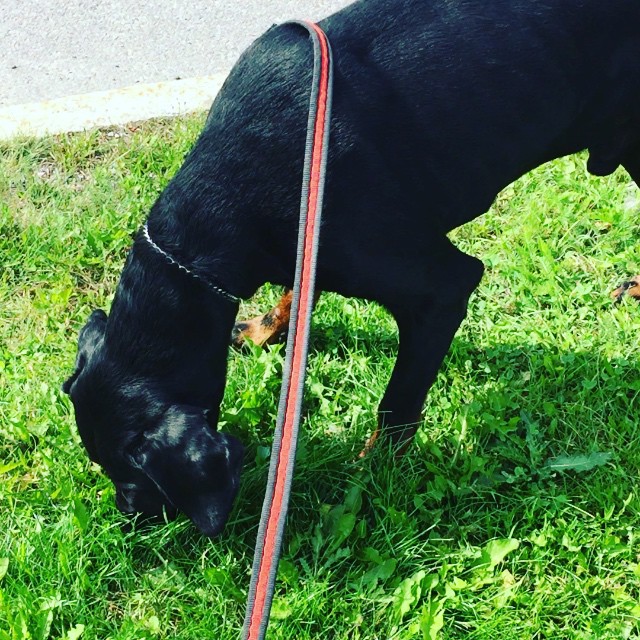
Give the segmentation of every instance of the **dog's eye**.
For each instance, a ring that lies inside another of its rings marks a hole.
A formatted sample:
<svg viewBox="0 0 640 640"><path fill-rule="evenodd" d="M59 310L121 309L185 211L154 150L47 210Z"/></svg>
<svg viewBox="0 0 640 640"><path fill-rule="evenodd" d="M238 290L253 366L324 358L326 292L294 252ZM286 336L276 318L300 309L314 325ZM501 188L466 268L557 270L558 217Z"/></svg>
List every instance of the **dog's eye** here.
<svg viewBox="0 0 640 640"><path fill-rule="evenodd" d="M131 439L125 448L125 458L135 466L141 466L142 462L140 458L140 451L146 440L146 436L144 432L139 432Z"/></svg>

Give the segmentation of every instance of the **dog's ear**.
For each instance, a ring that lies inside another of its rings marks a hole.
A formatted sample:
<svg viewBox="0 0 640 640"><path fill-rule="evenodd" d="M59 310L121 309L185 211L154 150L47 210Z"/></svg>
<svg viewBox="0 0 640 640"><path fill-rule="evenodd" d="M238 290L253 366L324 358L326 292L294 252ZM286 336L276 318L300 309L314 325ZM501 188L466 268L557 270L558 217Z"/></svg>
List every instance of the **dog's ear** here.
<svg viewBox="0 0 640 640"><path fill-rule="evenodd" d="M107 315L102 309L96 309L90 315L86 323L79 333L77 354L74 373L63 383L62 390L69 395L72 386L79 376L82 370L98 345L103 339L107 321Z"/></svg>
<svg viewBox="0 0 640 640"><path fill-rule="evenodd" d="M132 448L129 454L131 462L150 479L174 506L183 512L204 535L216 536L224 527L238 489L244 446L235 438L227 434L215 432L209 424L204 411L199 408L181 405L169 408L155 428L144 433L144 439Z"/></svg>

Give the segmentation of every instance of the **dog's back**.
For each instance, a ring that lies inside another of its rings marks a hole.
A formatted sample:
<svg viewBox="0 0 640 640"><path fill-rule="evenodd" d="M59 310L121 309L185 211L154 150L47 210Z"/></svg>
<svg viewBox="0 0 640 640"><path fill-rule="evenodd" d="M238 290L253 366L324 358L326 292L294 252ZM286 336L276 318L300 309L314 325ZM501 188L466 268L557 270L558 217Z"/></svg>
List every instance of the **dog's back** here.
<svg viewBox="0 0 640 640"><path fill-rule="evenodd" d="M640 100L640 4L631 0L608 2L589 0L585 2L510 0L440 0L391 3L385 0L371 0L357 4L326 22L331 33L334 29L338 62L338 95L360 96L358 121L364 116L378 133L379 152L397 173L396 177L414 185L423 185L424 201L440 201L447 211L446 227L462 223L486 210L498 191L519 176L547 160L612 141L625 117L634 115ZM370 87L380 89L372 101ZM351 45L340 47L341 38Z"/></svg>
<svg viewBox="0 0 640 640"><path fill-rule="evenodd" d="M327 197L337 210L351 209L351 224L370 223L370 198L361 193L377 187L377 201L405 210L414 219L422 212L444 232L486 211L498 191L531 168L556 157L588 148L594 153L590 169L599 174L613 171L640 141L636 104L640 103L640 4L632 0L587 0L582 2L511 0L411 1L360 0L322 22L333 44L336 65L331 162ZM241 58L211 112L208 128L198 145L198 163L209 144L225 153L209 152L209 176L228 180L229 174L251 183L251 176L261 175L272 194L245 192L237 205L261 227L261 220L268 219L276 247L281 229L271 223L295 219L311 55L306 42L294 28L276 27L259 39ZM376 175L376 185L370 185L370 175ZM326 212L331 223L333 207Z"/></svg>

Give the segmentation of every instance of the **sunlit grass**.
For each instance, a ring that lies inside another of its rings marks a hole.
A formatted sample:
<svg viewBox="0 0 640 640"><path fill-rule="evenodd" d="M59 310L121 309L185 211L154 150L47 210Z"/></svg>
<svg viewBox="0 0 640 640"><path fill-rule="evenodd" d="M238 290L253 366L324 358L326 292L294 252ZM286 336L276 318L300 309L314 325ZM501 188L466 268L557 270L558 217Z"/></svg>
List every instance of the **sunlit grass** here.
<svg viewBox="0 0 640 640"><path fill-rule="evenodd" d="M640 637L640 432L636 415L640 385L637 350L640 310L632 300L613 307L607 293L621 280L640 272L637 244L640 212L636 189L623 170L606 179L589 178L581 156L544 166L505 191L487 215L453 234L456 244L484 260L488 270L430 396L416 445L399 461L382 448L361 462L356 455L375 422L375 410L392 367L397 338L392 318L377 305L325 294L316 307L301 444L269 638L297 639L591 639ZM243 486L223 539L204 540L186 520L133 532L115 508L111 483L87 458L78 441L69 404L59 387L72 368L77 332L94 306L108 307L132 235L193 142L204 120L199 116L125 129L0 144L0 640L237 638L242 621L254 541L265 482L283 353L282 347L231 354L222 420L248 447ZM268 287L240 310L245 317L275 301L279 292Z"/></svg>

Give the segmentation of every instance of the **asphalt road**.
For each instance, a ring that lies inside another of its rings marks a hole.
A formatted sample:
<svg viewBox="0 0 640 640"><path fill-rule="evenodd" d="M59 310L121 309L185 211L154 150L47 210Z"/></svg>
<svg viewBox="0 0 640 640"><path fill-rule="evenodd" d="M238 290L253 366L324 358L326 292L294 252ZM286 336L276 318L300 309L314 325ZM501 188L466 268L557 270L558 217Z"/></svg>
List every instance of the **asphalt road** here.
<svg viewBox="0 0 640 640"><path fill-rule="evenodd" d="M0 107L128 86L138 83L149 83L227 72L243 49L272 24L293 18L319 19L349 4L348 0L142 0L137 3L125 0L0 0Z"/></svg>

